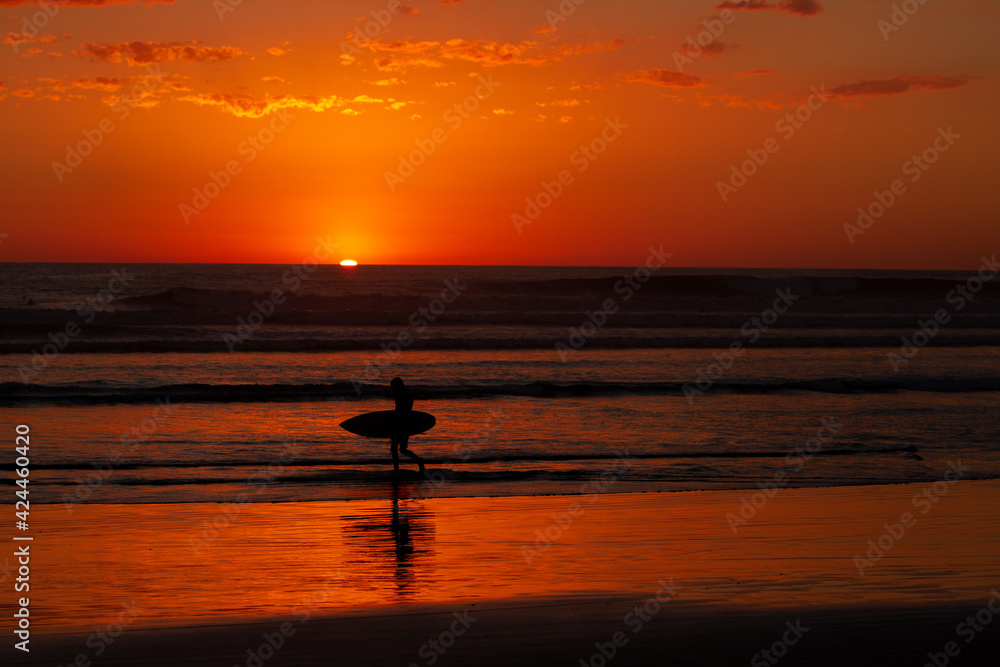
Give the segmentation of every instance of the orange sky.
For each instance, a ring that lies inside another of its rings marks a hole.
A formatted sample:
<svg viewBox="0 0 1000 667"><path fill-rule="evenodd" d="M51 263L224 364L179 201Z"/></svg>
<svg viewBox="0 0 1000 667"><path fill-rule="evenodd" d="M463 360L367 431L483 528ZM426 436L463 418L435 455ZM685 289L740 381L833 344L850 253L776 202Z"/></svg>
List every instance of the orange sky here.
<svg viewBox="0 0 1000 667"><path fill-rule="evenodd" d="M325 1L85 0L58 4L0 0L0 101L5 209L0 230L0 261L298 262L311 253L319 234L337 240L343 253L363 263L633 265L662 243L678 266L963 269L998 251L996 186L999 3L973 0L927 2L893 26L893 2L878 0L755 0L748 2L563 0ZM854 228L860 206L878 214L874 191L890 191L895 180L900 195L867 229ZM745 183L731 172L754 155L762 165L745 164ZM527 197L545 206L529 223ZM934 164L905 164L927 149ZM400 169L400 155L420 163Z"/></svg>

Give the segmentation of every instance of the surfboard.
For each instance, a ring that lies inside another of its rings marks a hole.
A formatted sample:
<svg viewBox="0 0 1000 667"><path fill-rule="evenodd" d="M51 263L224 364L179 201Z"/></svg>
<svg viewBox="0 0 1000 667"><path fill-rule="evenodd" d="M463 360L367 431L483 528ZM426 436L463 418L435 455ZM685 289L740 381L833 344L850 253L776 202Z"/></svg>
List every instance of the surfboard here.
<svg viewBox="0 0 1000 667"><path fill-rule="evenodd" d="M349 432L358 435L371 438L390 438L396 417L395 410L386 410L366 413L341 422L340 426ZM433 427L436 422L435 417L429 413L417 411L411 411L408 416L406 427L408 436L422 433Z"/></svg>

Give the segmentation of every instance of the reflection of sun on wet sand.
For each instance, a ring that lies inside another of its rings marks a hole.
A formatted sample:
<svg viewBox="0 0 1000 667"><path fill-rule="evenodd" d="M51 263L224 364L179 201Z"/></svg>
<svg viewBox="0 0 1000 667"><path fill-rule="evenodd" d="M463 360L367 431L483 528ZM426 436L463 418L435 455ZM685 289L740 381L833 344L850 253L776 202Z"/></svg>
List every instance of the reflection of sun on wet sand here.
<svg viewBox="0 0 1000 667"><path fill-rule="evenodd" d="M799 619L810 629L791 650L786 664L836 665L919 664L954 637L955 625L984 606L1000 580L1000 538L993 513L1000 502L1000 482L958 482L880 561L860 575L852 560L906 510L924 485L786 489L770 500L763 515L733 535L724 517L738 507L745 491L603 495L541 555L526 564L520 550L579 496L432 499L423 503L387 498L369 501L253 504L197 557L187 546L191 528L218 511L215 504L165 505L80 505L71 518L60 506L41 506L37 517L48 533L33 546L48 595L37 600L37 641L26 664L64 663L81 650L92 627L111 621L132 598L143 612L102 658L102 664L242 664L263 633L291 619L298 630L269 664L310 664L335 651L344 664L422 664L415 652L466 609L477 620L447 655L458 664L551 664L552 659L575 664L620 629L629 639L614 664L650 664L669 654L677 664L744 664ZM635 635L622 620L658 590L663 580L683 587ZM963 650L963 664L980 664L975 656L1000 649L999 626L988 628ZM304 600L313 600L306 622L295 620ZM157 625L181 626L186 629L152 630Z"/></svg>

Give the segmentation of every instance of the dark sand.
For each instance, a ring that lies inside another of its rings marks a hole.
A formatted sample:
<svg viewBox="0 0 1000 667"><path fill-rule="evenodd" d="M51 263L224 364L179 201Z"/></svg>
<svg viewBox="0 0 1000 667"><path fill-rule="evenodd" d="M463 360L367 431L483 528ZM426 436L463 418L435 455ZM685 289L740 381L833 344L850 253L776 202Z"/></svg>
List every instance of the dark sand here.
<svg viewBox="0 0 1000 667"><path fill-rule="evenodd" d="M537 600L469 606L471 626L434 664L451 665L579 665L580 658L598 666L596 641L607 647L615 631L622 631L628 641L615 652L611 665L745 665L785 634L788 621L806 631L778 662L783 665L924 665L928 652L941 653L949 640L960 643L959 665L996 665L1000 650L1000 629L990 625L969 645L954 633L955 625L978 608L967 604L920 606L910 608L813 606L787 609L758 609L744 605L712 606L670 601L635 634L622 618L643 600L616 599L566 602ZM169 666L182 665L427 665L431 653L419 654L421 647L448 630L455 618L449 607L412 613L393 613L376 616L340 616L291 621L295 631L269 659L261 663L249 660L248 647L257 648L280 628L279 620L241 625L126 632L96 664ZM43 647L22 665L63 664L84 646L84 636L62 635L44 638Z"/></svg>

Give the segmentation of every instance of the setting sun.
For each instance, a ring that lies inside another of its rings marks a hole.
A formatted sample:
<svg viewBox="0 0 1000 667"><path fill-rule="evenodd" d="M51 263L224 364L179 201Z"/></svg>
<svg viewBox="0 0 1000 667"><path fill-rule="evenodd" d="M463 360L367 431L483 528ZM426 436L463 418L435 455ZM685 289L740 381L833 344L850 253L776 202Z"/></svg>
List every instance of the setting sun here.
<svg viewBox="0 0 1000 667"><path fill-rule="evenodd" d="M357 262L355 260L349 259L345 259L340 262L341 267L342 266L351 266L349 267L357 266Z"/></svg>

